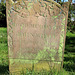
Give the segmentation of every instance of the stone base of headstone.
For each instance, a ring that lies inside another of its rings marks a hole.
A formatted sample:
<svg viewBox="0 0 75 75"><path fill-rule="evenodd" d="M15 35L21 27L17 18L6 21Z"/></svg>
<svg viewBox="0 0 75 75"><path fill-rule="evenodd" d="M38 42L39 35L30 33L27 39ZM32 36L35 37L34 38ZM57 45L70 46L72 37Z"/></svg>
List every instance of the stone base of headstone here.
<svg viewBox="0 0 75 75"><path fill-rule="evenodd" d="M32 63L25 63L24 60L22 61L17 63L17 62L9 66L10 72L10 73L15 74L13 73L19 74L23 72L26 73L26 71L37 71L37 72L45 70L45 71L49 71L53 69L57 69L60 70L61 68L61 62L57 62L45 61L40 61L37 63L33 63L33 60L32 62L31 60Z"/></svg>

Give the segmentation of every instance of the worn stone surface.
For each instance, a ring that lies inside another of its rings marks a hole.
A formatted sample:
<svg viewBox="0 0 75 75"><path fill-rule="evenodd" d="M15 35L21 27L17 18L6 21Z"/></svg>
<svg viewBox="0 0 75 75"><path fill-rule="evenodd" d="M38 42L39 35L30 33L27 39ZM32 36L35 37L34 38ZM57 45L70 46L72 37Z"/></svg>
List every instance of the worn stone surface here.
<svg viewBox="0 0 75 75"><path fill-rule="evenodd" d="M11 0L7 0L6 2L7 14L7 22L8 34L8 38L9 56L9 67L10 71L19 71L19 68L16 68L20 65L23 65L20 68L21 71L21 68L32 68L33 63L35 65L34 68L36 71L37 67L39 70L43 68L44 69L49 69L50 66L49 65L50 62L57 63L57 65L62 64L63 60L64 49L65 41L65 36L67 21L67 14L68 14L67 10L65 11L61 6L59 7L55 2L53 3L54 2L36 0L34 1L21 0L15 1ZM43 66L42 64L46 65L47 66ZM39 67L41 64L42 66L43 67ZM28 63L28 67L27 65ZM32 66L29 66L30 65Z"/></svg>

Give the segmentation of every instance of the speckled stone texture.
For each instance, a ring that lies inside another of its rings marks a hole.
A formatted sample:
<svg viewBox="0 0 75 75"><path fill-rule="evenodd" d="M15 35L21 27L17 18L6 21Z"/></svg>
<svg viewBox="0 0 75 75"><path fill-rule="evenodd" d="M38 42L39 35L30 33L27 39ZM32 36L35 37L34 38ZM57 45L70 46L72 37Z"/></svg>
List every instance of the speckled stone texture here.
<svg viewBox="0 0 75 75"><path fill-rule="evenodd" d="M34 65L34 70L40 70L44 69L49 70L51 66L52 67L55 66L59 68L60 67L62 66L63 62L64 47L65 43L66 28L67 24L68 12L68 5L66 6L65 7L66 3L63 5L63 7L57 3L51 0L50 1L36 0L35 1L19 0L15 1L11 0L7 0L6 3L7 21L8 39L9 57L9 68L10 72L22 71L20 70L25 69L27 69L25 68L32 69Z"/></svg>

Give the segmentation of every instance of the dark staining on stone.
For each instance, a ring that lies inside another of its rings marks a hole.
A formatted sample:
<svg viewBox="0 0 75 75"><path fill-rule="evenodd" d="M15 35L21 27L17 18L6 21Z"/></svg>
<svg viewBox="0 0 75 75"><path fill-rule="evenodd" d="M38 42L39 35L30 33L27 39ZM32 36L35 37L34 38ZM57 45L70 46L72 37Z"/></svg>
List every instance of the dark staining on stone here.
<svg viewBox="0 0 75 75"><path fill-rule="evenodd" d="M11 0L15 2L18 0Z"/></svg>

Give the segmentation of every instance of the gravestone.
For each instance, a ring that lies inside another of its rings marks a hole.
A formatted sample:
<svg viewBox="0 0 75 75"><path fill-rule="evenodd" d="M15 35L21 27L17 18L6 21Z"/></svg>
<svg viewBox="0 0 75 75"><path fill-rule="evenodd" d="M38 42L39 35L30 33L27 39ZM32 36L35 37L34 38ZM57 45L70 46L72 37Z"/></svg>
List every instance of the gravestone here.
<svg viewBox="0 0 75 75"><path fill-rule="evenodd" d="M38 71L43 69L48 70L52 67L55 66L57 68L61 67L63 64L64 47L65 43L65 39L67 23L68 14L68 10L64 10L67 9L63 4L63 7L57 3L51 0L50 1L38 0L16 0L18 1L12 0L7 0L6 3L7 22L8 40L9 58L9 68L10 72L17 72L22 70L22 69L26 70L27 69L33 69Z"/></svg>

